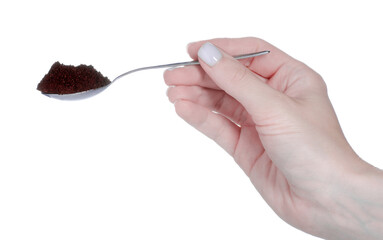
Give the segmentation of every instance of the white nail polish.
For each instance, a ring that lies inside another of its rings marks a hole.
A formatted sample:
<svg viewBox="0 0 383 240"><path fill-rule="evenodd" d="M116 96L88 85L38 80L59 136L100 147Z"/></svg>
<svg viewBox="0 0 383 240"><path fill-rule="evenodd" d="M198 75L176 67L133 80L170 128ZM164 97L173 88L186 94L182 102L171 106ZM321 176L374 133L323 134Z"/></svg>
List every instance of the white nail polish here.
<svg viewBox="0 0 383 240"><path fill-rule="evenodd" d="M222 58L222 55L220 51L212 44L208 42L207 42L199 49L198 54L199 58L201 59L207 64L212 67L213 66Z"/></svg>

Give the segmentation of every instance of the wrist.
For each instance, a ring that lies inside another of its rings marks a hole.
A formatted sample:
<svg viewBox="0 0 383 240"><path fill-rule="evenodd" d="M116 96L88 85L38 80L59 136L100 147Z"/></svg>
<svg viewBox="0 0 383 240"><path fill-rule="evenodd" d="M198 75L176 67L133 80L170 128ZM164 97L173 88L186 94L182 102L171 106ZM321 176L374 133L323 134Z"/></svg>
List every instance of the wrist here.
<svg viewBox="0 0 383 240"><path fill-rule="evenodd" d="M337 183L332 190L328 208L329 212L328 221L325 227L326 239L383 239L383 171L378 169L358 158L351 162L351 168L344 174L340 174Z"/></svg>

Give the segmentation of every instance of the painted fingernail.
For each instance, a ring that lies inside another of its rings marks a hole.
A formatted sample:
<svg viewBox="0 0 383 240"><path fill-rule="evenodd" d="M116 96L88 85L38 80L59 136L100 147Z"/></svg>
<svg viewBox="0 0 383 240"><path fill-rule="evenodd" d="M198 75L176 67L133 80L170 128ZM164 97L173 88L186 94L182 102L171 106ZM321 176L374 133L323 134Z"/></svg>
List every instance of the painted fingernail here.
<svg viewBox="0 0 383 240"><path fill-rule="evenodd" d="M198 55L200 59L201 59L207 64L211 67L215 65L222 57L222 55L218 48L216 47L212 44L208 42L201 46L201 47L198 52Z"/></svg>

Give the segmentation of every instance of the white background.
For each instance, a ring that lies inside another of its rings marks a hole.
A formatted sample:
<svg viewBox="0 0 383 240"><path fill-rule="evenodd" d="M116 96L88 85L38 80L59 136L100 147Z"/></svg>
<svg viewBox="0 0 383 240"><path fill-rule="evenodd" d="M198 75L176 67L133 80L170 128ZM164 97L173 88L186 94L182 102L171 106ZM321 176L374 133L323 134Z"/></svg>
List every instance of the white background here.
<svg viewBox="0 0 383 240"><path fill-rule="evenodd" d="M264 239L317 239L287 225L270 209L231 158L213 142L192 128L177 116L165 93L167 88L162 77L163 69L141 72L125 77L99 96L79 102L63 102L43 97L35 87L56 60L71 65L90 64L110 78L136 67L190 60L184 48L189 42L208 38L255 36L265 39L313 68L323 76L329 88L329 93L346 136L361 158L383 169L382 140L382 92L383 84L382 67L383 43L382 28L383 18L380 1L237 1L82 1L36 1L1 1L0 6L0 143L0 239Z"/></svg>

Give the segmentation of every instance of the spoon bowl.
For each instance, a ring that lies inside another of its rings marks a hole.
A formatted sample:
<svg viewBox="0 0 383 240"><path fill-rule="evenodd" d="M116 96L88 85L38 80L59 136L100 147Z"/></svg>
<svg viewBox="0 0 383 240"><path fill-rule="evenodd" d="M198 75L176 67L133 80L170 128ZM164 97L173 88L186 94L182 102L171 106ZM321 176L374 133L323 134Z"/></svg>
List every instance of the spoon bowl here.
<svg viewBox="0 0 383 240"><path fill-rule="evenodd" d="M107 85L98 88L80 92L68 94L51 94L43 93L45 96L56 99L61 100L69 101L74 100L80 100L92 97L100 93L110 86L117 80L125 76L134 72L151 69L165 68L169 68L183 66L196 65L200 65L199 61L190 61L188 62L182 62L166 64L153 66L144 67L131 70L122 74L117 77ZM247 54L242 55L234 56L235 59L242 59L254 57L264 55L269 53L271 51L262 51L260 52L259 52Z"/></svg>
<svg viewBox="0 0 383 240"><path fill-rule="evenodd" d="M92 97L98 94L103 91L112 84L110 82L108 85L94 89L79 92L75 93L67 94L53 94L41 93L44 95L48 97L60 100L65 100L69 101L74 100L81 100Z"/></svg>

